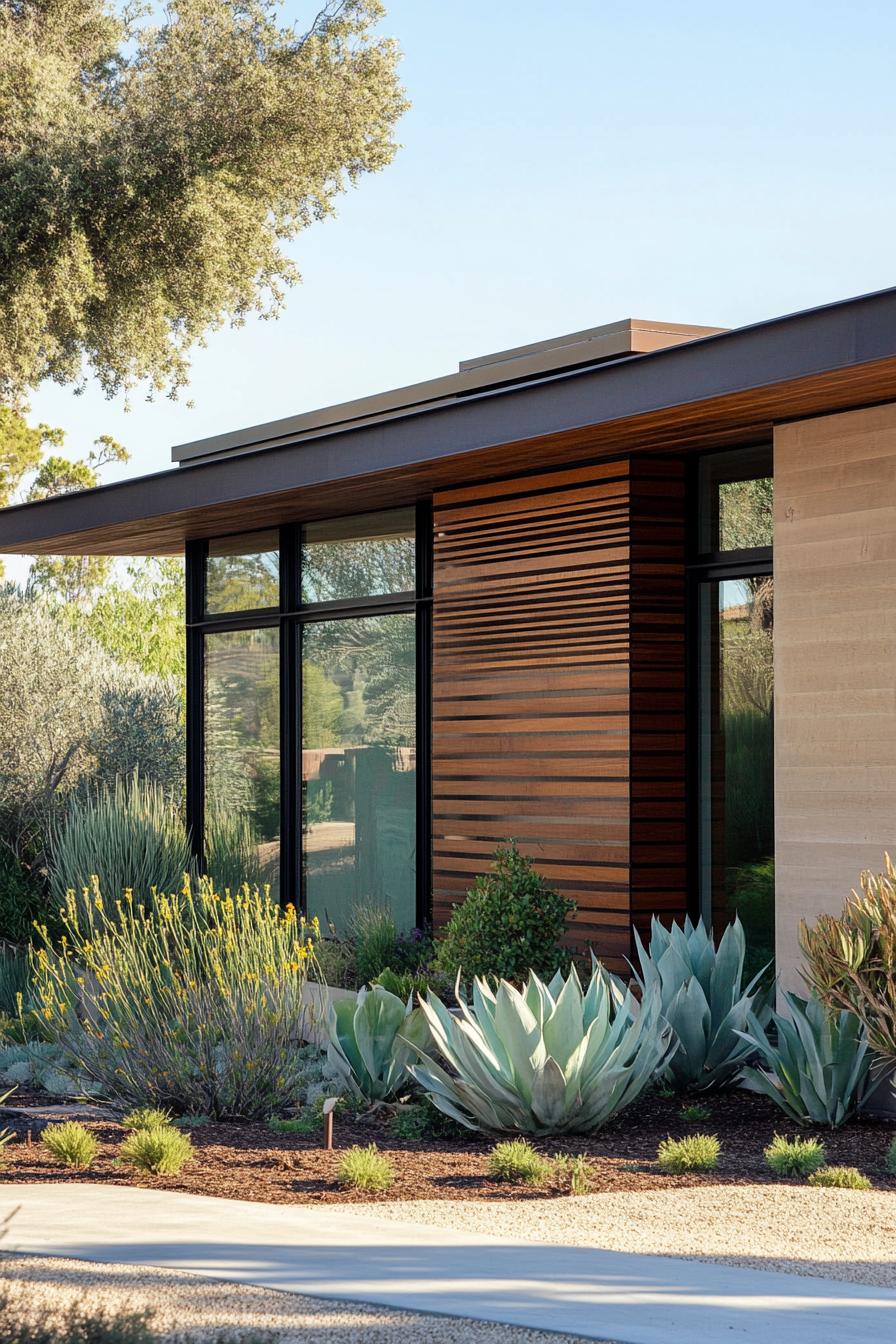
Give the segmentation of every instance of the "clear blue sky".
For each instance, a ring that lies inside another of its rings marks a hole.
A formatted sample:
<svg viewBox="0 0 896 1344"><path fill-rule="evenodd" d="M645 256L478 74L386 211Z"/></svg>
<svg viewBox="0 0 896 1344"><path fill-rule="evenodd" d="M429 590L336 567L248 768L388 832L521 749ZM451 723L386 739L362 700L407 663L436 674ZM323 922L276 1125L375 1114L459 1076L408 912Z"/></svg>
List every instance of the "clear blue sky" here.
<svg viewBox="0 0 896 1344"><path fill-rule="evenodd" d="M393 165L345 196L337 218L312 227L292 248L304 275L282 319L215 334L196 356L190 393L195 404L135 400L130 414L92 387L83 395L48 386L32 399L34 416L67 429L69 452L82 453L98 433L112 433L131 449L132 461L106 479L164 469L172 444L451 371L461 358L628 316L732 326L896 283L893 260L896 213L894 158L896 6L883 0L753 0L747 5L658 0L626 5L599 0L451 0L392 0L384 27L404 48L403 76L413 105L400 127L401 149ZM288 0L286 14L306 20L314 5Z"/></svg>

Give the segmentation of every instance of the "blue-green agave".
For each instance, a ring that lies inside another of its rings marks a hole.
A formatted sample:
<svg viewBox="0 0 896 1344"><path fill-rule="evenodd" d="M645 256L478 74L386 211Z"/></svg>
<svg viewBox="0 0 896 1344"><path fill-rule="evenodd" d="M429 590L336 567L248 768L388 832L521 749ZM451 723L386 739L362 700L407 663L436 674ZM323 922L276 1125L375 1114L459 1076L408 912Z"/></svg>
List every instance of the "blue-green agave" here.
<svg viewBox="0 0 896 1344"><path fill-rule="evenodd" d="M759 1052L760 1067L745 1066L742 1076L743 1087L770 1097L794 1122L839 1127L855 1112L867 1088L872 1057L867 1042L865 1029L853 1012L828 1010L817 998L804 999L793 993L784 992L782 997L787 1009L787 1015L771 1014L778 1041L771 1043L761 1022L751 1015L744 1031L739 1032L751 1051Z"/></svg>
<svg viewBox="0 0 896 1344"><path fill-rule="evenodd" d="M458 992L459 1015L452 1014L432 993L420 1002L436 1050L417 1049L418 1060L408 1070L439 1110L469 1128L540 1135L597 1130L638 1097L675 1048L671 1031L661 1016L658 996L651 991L641 1004L598 964L585 992L574 967L566 978L559 971L547 985L532 972L523 990L502 979L495 990L483 979L474 980L471 1004ZM436 1051L448 1067L436 1060Z"/></svg>
<svg viewBox="0 0 896 1344"><path fill-rule="evenodd" d="M407 1066L418 1048L429 1045L429 1033L425 1017L419 1008L413 1008L413 994L404 1002L381 986L359 990L356 1000L344 999L330 1003L327 1022L328 1036L328 1060L355 1096L370 1102L390 1101L411 1089Z"/></svg>
<svg viewBox="0 0 896 1344"><path fill-rule="evenodd" d="M632 967L643 995L652 992L659 995L662 1013L674 1031L680 1045L665 1070L665 1081L675 1089L709 1090L734 1083L752 1047L740 1036L751 1014L761 1022L768 1022L770 986L762 981L764 969L747 984L742 984L746 945L742 923L736 918L726 929L717 946L702 922L664 927L655 917L652 921L649 949L645 949L636 931L634 936L641 970Z"/></svg>

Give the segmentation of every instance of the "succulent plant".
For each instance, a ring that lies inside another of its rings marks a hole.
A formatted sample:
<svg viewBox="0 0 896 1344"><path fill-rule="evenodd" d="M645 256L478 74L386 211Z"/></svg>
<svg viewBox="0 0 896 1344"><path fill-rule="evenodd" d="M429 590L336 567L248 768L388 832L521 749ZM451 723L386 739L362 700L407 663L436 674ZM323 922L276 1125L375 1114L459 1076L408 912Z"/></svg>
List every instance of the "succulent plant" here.
<svg viewBox="0 0 896 1344"><path fill-rule="evenodd" d="M429 1033L422 1010L413 1008L413 994L406 1003L379 985L358 991L357 1000L345 999L330 1003L327 1025L329 1038L328 1061L355 1095L371 1102L388 1101L409 1090L408 1064L416 1055L416 1049L429 1044Z"/></svg>
<svg viewBox="0 0 896 1344"><path fill-rule="evenodd" d="M494 991L484 979L474 980L471 1004L457 990L459 1016L455 1017L430 993L420 1003L436 1049L448 1067L418 1045L417 1060L408 1070L440 1110L468 1128L538 1135L597 1130L638 1097L675 1048L672 1033L661 1014L658 994L651 990L640 1003L598 964L585 992L574 967L566 978L559 971L547 985L532 972L523 991L502 979Z"/></svg>
<svg viewBox="0 0 896 1344"><path fill-rule="evenodd" d="M896 1061L896 873L890 855L886 853L884 873L862 872L859 890L851 893L839 917L822 913L811 927L803 921L800 927L800 944L805 957L804 975L812 991L831 1008L853 1011L861 1020L867 1029L870 1048L885 1060Z"/></svg>
<svg viewBox="0 0 896 1344"><path fill-rule="evenodd" d="M771 1014L778 1042L771 1043L762 1024L752 1016L740 1036L762 1059L759 1067L748 1066L743 1069L742 1082L747 1089L769 1096L791 1119L800 1124L824 1124L838 1128L855 1112L867 1086L871 1059L865 1028L854 1014L848 1011L833 1012L816 998L804 999L793 993L783 992L788 1015Z"/></svg>
<svg viewBox="0 0 896 1344"><path fill-rule="evenodd" d="M668 929L654 917L648 950L634 932L641 972L634 974L643 994L658 993L662 1012L680 1042L666 1069L663 1079L676 1089L710 1090L734 1083L752 1049L740 1034L752 1014L759 1022L768 1021L770 986L761 982L764 970L743 985L746 942L742 924L736 917L717 943L699 920L696 925L686 918L683 928L674 922Z"/></svg>

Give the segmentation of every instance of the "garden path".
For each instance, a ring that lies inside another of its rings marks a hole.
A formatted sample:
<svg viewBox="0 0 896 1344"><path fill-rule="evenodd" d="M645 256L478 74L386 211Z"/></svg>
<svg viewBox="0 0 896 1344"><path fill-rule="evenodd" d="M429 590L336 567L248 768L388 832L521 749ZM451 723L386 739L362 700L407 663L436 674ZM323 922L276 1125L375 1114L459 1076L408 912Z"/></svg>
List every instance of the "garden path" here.
<svg viewBox="0 0 896 1344"><path fill-rule="evenodd" d="M896 1327L896 1291L702 1262L529 1242L383 1219L329 1206L290 1206L232 1201L158 1190L61 1182L53 1184L0 1184L0 1226L3 1250L180 1269L215 1278L313 1295L527 1326L635 1344L853 1344L891 1337ZM538 1204L531 1204L529 1216L538 1217Z"/></svg>

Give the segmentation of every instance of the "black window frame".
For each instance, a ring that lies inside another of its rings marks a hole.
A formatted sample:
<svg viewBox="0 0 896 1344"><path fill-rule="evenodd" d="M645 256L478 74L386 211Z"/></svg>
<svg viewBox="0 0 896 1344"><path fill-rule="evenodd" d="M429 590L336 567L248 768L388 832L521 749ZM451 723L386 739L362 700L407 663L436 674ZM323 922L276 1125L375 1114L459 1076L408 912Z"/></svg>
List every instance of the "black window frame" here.
<svg viewBox="0 0 896 1344"><path fill-rule="evenodd" d="M305 625L330 620L403 613L416 615L416 918L419 926L431 920L432 848L432 540L432 502L426 499L415 504L416 587L414 591L301 604L301 554L302 522L287 523L279 526L280 598L278 607L209 614L205 609L205 579L209 540L188 541L185 550L186 619L186 669L187 823L196 860L202 866L205 811L205 731L204 716L205 638L209 633L260 628L279 628L280 661L280 902L306 913L301 836L301 632ZM251 537L251 532L228 534Z"/></svg>
<svg viewBox="0 0 896 1344"><path fill-rule="evenodd" d="M700 551L702 492L701 468L706 459L728 456L735 462L735 455L742 451L745 459L761 450L767 451L770 477L774 480L772 440L763 438L739 448L715 448L691 455L686 470L685 630L686 634L686 811L688 912L695 922L712 909L711 892L707 903L703 882L704 858L707 841L702 821L705 790L701 754L705 698L702 671L702 651L706 635L701 608L701 594L706 585L728 580L773 574L773 545L726 551ZM730 479L752 479L747 475Z"/></svg>

